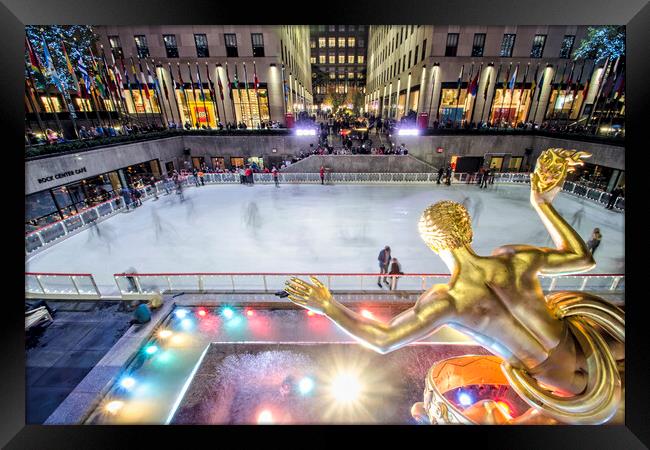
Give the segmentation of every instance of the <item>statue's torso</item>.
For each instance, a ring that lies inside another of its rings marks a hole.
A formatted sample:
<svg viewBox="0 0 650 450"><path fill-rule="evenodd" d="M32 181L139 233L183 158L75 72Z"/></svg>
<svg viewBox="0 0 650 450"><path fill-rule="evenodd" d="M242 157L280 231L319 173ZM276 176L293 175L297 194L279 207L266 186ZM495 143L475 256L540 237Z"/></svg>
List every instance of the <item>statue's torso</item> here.
<svg viewBox="0 0 650 450"><path fill-rule="evenodd" d="M481 257L460 266L458 274L448 288L448 293L453 299L456 313L448 325L470 336L476 341L513 364L531 369L547 359L550 350L557 346L564 333L564 324L552 316L546 306L542 289L537 277L537 272L528 261L512 254L495 256Z"/></svg>

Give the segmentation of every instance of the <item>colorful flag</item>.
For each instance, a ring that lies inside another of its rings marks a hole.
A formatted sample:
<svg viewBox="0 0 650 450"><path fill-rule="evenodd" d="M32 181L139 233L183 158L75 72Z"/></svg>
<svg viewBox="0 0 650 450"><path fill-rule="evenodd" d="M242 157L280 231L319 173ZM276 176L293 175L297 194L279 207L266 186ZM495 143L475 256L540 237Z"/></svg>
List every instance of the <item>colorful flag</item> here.
<svg viewBox="0 0 650 450"><path fill-rule="evenodd" d="M63 39L61 42L64 56L66 61L67 67L72 78L74 85L75 89L75 93L80 96L80 89L79 85L78 80L74 71L71 63L68 56Z"/></svg>
<svg viewBox="0 0 650 450"><path fill-rule="evenodd" d="M474 96L476 96L476 95L478 91L478 82L480 71L479 71L471 82L468 87L468 93Z"/></svg>
<svg viewBox="0 0 650 450"><path fill-rule="evenodd" d="M211 79L209 66L207 62L206 63L206 71L208 83L208 86L212 100L216 100L216 94L214 88L214 84Z"/></svg>
<svg viewBox="0 0 650 450"><path fill-rule="evenodd" d="M464 70L464 63L461 67L458 78L457 83L457 90L456 99L458 99L460 95L460 92L461 82Z"/></svg>
<svg viewBox="0 0 650 450"><path fill-rule="evenodd" d="M491 74L489 71L488 76L488 78L487 78L484 90L483 95L484 100L486 100L488 91L490 84L491 78Z"/></svg>
<svg viewBox="0 0 650 450"><path fill-rule="evenodd" d="M510 74L511 66L512 68L512 63L510 63L510 65L507 70L506 73L505 77L503 82L502 89L504 92L504 97L505 95L505 90L506 90L508 86L508 82Z"/></svg>
<svg viewBox="0 0 650 450"><path fill-rule="evenodd" d="M515 85L518 71L519 65L517 65L508 85L509 90L513 90Z"/></svg>
<svg viewBox="0 0 650 450"><path fill-rule="evenodd" d="M204 93L202 80L200 74L199 65L197 61L196 63L197 77L200 90L201 99L204 103L206 99L206 98ZM206 113L207 115L207 110Z"/></svg>
<svg viewBox="0 0 650 450"><path fill-rule="evenodd" d="M28 38L26 36L26 42L30 63L31 68L38 74L43 75L44 70L40 60L37 55L34 51L30 43Z"/></svg>
<svg viewBox="0 0 650 450"><path fill-rule="evenodd" d="M179 87L181 91L185 94L184 82L182 78L182 74L180 69L180 65L178 64L177 63L177 67L179 79Z"/></svg>
<svg viewBox="0 0 650 450"><path fill-rule="evenodd" d="M169 103L169 97L168 90L165 79L164 75L161 76L162 84L162 88L164 92L165 97ZM164 69L162 69L163 71L164 73ZM171 110L171 107L170 108Z"/></svg>
<svg viewBox="0 0 650 450"><path fill-rule="evenodd" d="M234 75L233 88L239 88L238 71L237 65L235 62L235 71Z"/></svg>
<svg viewBox="0 0 650 450"><path fill-rule="evenodd" d="M534 93L537 86L536 82L538 78L539 67L539 63L538 62L535 73L531 82L531 86L530 91L532 93Z"/></svg>
<svg viewBox="0 0 650 450"><path fill-rule="evenodd" d="M54 66L52 57L51 57L46 41L43 35L42 41L45 63L45 69L44 73L51 79L52 83L61 93L61 94L65 94L65 89L56 70Z"/></svg>
<svg viewBox="0 0 650 450"><path fill-rule="evenodd" d="M624 70L618 75L616 83L613 89L614 89L614 99L619 98L624 94L625 84L625 72Z"/></svg>
<svg viewBox="0 0 650 450"><path fill-rule="evenodd" d="M148 89L148 84L143 71L140 58L138 56L139 67L140 71L140 75L142 79L142 87L143 87L146 98L149 99L151 98L151 94L149 88Z"/></svg>

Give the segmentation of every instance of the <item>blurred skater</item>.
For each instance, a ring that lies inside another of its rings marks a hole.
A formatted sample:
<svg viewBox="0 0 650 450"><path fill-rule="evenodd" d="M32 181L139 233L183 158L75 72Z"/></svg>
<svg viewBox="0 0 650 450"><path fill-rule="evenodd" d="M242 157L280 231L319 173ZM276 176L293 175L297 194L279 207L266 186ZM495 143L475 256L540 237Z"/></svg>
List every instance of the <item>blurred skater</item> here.
<svg viewBox="0 0 650 450"><path fill-rule="evenodd" d="M582 207L576 211L573 216L570 223L573 228L575 229L579 227L580 227L583 217L584 219L585 212L584 207Z"/></svg>
<svg viewBox="0 0 650 450"><path fill-rule="evenodd" d="M276 187L279 187L279 173L276 167L274 166L273 165L272 173L273 179Z"/></svg>
<svg viewBox="0 0 650 450"><path fill-rule="evenodd" d="M156 180L154 176L151 176L150 181L149 179L149 184L155 197L154 201L159 199L157 191Z"/></svg>
<svg viewBox="0 0 650 450"><path fill-rule="evenodd" d="M587 246L593 256L596 250L599 246L602 239L602 235L599 228L595 228L592 233L588 242L587 241Z"/></svg>
<svg viewBox="0 0 650 450"><path fill-rule="evenodd" d="M389 275L393 275L391 278L390 290L396 290L399 277L398 275L403 275L401 265L396 258L392 258L392 261L390 266Z"/></svg>
<svg viewBox="0 0 650 450"><path fill-rule="evenodd" d="M441 166L438 171L438 175L437 182L438 185L441 184L441 181L444 175L444 168Z"/></svg>
<svg viewBox="0 0 650 450"><path fill-rule="evenodd" d="M385 246L380 252L378 258L379 265L380 271L380 275L378 278L378 285L381 289L383 287L381 283L382 279L382 274L386 274L388 272L389 266L391 259L391 250L389 246ZM386 277L384 275L383 279L384 283L389 286L389 284Z"/></svg>

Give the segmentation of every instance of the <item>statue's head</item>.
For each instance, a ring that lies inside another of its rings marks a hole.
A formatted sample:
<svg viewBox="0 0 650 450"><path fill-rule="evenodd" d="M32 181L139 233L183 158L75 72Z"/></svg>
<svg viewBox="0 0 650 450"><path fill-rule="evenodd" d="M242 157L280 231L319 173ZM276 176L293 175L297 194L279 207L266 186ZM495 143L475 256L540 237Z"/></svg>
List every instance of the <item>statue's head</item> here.
<svg viewBox="0 0 650 450"><path fill-rule="evenodd" d="M458 203L451 201L440 201L428 207L423 213L419 222L419 232L421 237L432 250L437 253L444 250L453 250L464 246L471 243L473 237L471 225L471 219L469 214L464 206Z"/></svg>

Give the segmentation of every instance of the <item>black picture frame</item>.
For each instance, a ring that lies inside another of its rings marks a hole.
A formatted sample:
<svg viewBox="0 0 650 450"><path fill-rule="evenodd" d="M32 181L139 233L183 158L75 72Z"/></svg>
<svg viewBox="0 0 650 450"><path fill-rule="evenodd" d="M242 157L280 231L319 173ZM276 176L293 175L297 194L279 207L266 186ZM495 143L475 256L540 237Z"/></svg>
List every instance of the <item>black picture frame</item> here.
<svg viewBox="0 0 650 450"><path fill-rule="evenodd" d="M418 1L414 0L359 2L332 0L318 6L308 2L243 4L205 0L182 2L175 0L3 0L0 10L0 28L2 33L0 83L3 92L1 110L5 163L2 203L5 216L4 274L2 337L2 373L0 417L0 444L9 449L80 448L118 448L151 447L156 439L166 446L176 437L185 446L198 446L201 438L209 439L207 445L252 448L256 440L267 448L301 446L352 444L364 447L398 438L404 446L456 446L508 448L553 448L626 449L647 448L650 442L650 424L649 367L646 305L648 301L643 282L645 266L641 246L634 246L648 239L643 216L645 201L639 179L647 149L644 134L643 112L648 98L648 64L650 7L645 0L491 0L454 0ZM24 24L143 24L302 24L306 23L391 24L411 23L420 24L493 25L511 24L530 25L607 24L627 26L626 135L626 235L626 289L630 293L626 305L626 426L498 427L247 427L25 426L25 359L23 322L24 268L17 261L24 256L23 235L24 200L13 191L24 185L23 121L24 65ZM358 443L353 434L363 432L364 444ZM440 442L446 438L452 440L450 445Z"/></svg>

